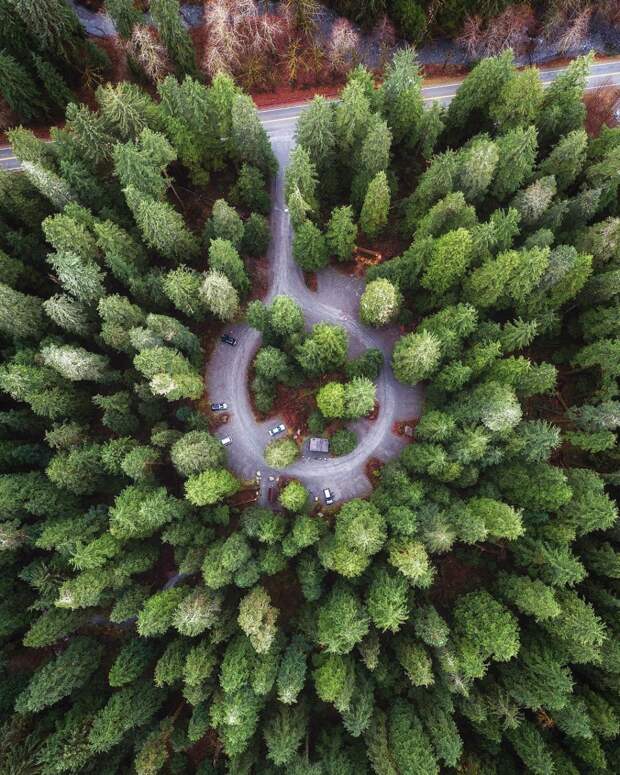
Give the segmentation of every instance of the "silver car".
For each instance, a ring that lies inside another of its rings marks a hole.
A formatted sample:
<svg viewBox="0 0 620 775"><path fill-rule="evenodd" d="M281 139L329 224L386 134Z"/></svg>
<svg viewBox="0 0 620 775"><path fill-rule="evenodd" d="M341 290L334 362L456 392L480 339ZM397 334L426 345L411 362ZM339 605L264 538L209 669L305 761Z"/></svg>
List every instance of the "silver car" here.
<svg viewBox="0 0 620 775"><path fill-rule="evenodd" d="M232 442L232 438L228 436L221 439L221 442L223 446L227 446L231 444Z"/></svg>
<svg viewBox="0 0 620 775"><path fill-rule="evenodd" d="M268 434L272 437L273 437L285 431L286 430L286 426L282 423L281 423L276 426L270 429Z"/></svg>

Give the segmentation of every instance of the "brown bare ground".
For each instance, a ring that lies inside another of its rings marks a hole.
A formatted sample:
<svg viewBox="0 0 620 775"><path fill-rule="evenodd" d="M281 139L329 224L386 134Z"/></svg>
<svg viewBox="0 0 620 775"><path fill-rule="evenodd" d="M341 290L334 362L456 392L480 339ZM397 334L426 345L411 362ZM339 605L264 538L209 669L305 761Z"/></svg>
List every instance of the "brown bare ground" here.
<svg viewBox="0 0 620 775"><path fill-rule="evenodd" d="M586 106L587 113L586 120L586 129L590 137L595 137L599 135L603 126L606 125L610 127L619 125L615 113L615 111L620 103L620 86L609 84L602 84L601 86L584 94L584 102Z"/></svg>
<svg viewBox="0 0 620 775"><path fill-rule="evenodd" d="M377 486L378 482L378 477L379 471L383 466L385 462L375 458L369 458L365 466L365 472L367 477L370 482L373 489Z"/></svg>
<svg viewBox="0 0 620 775"><path fill-rule="evenodd" d="M303 272L304 280L306 285L311 292L316 292L318 288L318 280L316 272Z"/></svg>

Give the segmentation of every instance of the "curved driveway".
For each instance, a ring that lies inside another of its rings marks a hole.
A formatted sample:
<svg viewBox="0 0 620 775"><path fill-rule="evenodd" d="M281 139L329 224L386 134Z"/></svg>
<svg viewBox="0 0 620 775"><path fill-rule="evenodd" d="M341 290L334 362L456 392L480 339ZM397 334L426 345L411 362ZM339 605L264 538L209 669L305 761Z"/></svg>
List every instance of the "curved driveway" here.
<svg viewBox="0 0 620 775"><path fill-rule="evenodd" d="M358 446L351 454L335 458L319 458L303 453L300 459L282 471L268 469L263 457L264 448L270 439L268 429L283 420L277 415L264 422L257 422L252 411L247 385L247 372L261 339L260 333L241 323L227 329L239 340L235 348L219 342L206 368L206 385L210 401L226 401L229 405L230 421L218 430L219 437L230 436L233 442L228 448L229 466L242 479L253 479L260 470L263 482L262 501L266 498L269 475L276 476L281 473L301 480L315 496L324 488L329 487L339 501L369 493L371 485L365 474L365 465L370 457L385 461L395 456L406 442L391 431L394 422L419 416L422 402L421 388L408 388L395 380L390 364L392 348L400 332L394 327L378 330L363 326L358 319L359 298L364 284L361 279L346 276L329 267L318 274L318 290L314 293L307 288L301 271L292 258L292 230L284 202L284 174L294 142L293 136L297 115L274 121L270 127L269 113L261 112L280 167L272 186L271 241L269 249L269 289L264 300L267 304L278 294L292 296L302 308L307 328L320 320L344 326L349 336L349 356L354 357L369 347L378 347L384 354L386 362L377 382L377 397L380 407L378 416L374 421L360 420L350 425L358 434Z"/></svg>

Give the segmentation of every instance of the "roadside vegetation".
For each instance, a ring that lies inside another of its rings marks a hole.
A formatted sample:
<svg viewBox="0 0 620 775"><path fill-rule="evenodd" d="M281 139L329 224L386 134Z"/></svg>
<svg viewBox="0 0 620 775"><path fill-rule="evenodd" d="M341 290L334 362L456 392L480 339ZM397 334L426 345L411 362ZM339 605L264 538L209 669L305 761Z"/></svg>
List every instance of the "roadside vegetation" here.
<svg viewBox="0 0 620 775"><path fill-rule="evenodd" d="M275 385L317 380L312 426L367 415L382 359L373 349L348 362L346 333L337 326L319 322L308 333L295 300L251 301L254 255L262 253L274 156L251 100L223 73L209 87L170 75L158 85L158 101L132 83L99 87L96 107L73 104L50 146L20 128L10 135L25 173L0 175L0 391L0 586L0 766L10 772L59 773L370 775L617 773L620 769L620 660L617 520L619 399L620 129L587 135L582 97L589 59L581 58L544 91L535 72L515 70L510 52L479 62L448 108L424 109L416 57L407 49L395 56L380 87L363 67L354 70L337 105L317 97L302 117L286 183L297 261L314 269L349 259L359 239L372 248L396 233L404 249L368 271L359 309L363 325L402 325L390 367L406 386L425 382L426 401L412 441L397 458L377 468L373 493L317 514L303 481L287 481L274 508L233 505L244 485L231 471L204 408L204 355L223 322L244 315L264 336L251 389L269 411ZM271 463L286 466L298 452L294 440L278 438L267 448ZM165 34L182 73L187 40L172 23ZM331 447L345 455L356 440L339 428Z"/></svg>

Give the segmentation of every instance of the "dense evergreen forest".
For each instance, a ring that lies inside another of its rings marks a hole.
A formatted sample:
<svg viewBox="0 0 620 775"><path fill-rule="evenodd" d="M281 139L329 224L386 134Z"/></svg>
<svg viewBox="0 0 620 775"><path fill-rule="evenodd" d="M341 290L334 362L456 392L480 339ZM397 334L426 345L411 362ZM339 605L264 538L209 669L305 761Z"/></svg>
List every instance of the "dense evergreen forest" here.
<svg viewBox="0 0 620 775"><path fill-rule="evenodd" d="M46 144L21 127L9 135L25 172L0 175L0 335L2 344L0 434L0 773L11 775L72 773L366 775L617 773L620 769L620 568L617 521L620 346L620 128L587 137L582 96L589 59L578 59L545 91L535 70L516 71L511 52L480 62L447 108L424 110L415 55L406 49L395 56L380 88L362 67L353 71L338 104L317 97L300 119L286 182L295 258L307 273L350 258L355 244L398 239L404 249L368 271L359 314L365 326L403 325L391 365L404 385L425 384L426 402L411 445L380 469L371 495L316 514L300 482L287 485L278 508L236 506L234 496L243 485L229 470L204 405L203 367L221 322L244 317L261 332L279 377L292 367L328 374L334 366L334 337L304 332L294 302L250 303L255 257L264 255L268 237L269 181L277 170L270 146L251 99L222 73L207 87L190 77L162 79L154 97L132 83L99 86L94 107L70 103L65 126ZM316 399L325 417L336 416L349 384L336 383ZM381 364L371 357L345 366L349 380L371 381Z"/></svg>

